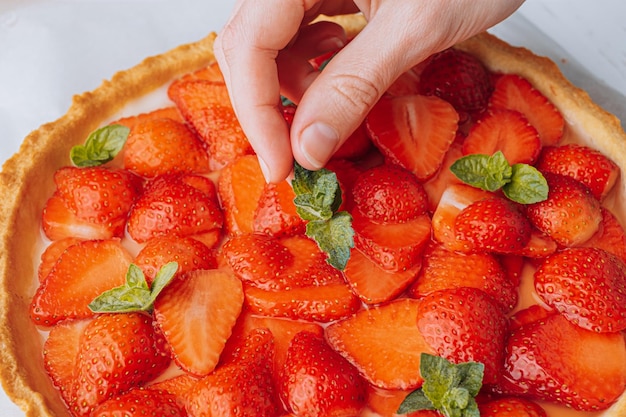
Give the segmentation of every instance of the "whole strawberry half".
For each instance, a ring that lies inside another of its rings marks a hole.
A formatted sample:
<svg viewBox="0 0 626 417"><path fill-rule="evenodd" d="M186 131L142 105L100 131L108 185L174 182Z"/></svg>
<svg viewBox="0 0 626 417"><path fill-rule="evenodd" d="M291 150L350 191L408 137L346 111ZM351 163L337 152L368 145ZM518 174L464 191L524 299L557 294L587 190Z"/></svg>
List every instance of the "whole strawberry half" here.
<svg viewBox="0 0 626 417"><path fill-rule="evenodd" d="M486 108L493 88L489 72L477 58L465 52L455 49L447 49L433 56L423 70L420 76L419 89L420 94L429 95L435 95L451 103L457 111L471 114L483 112Z"/></svg>
<svg viewBox="0 0 626 417"><path fill-rule="evenodd" d="M153 237L167 235L183 236L200 235L221 229L223 222L223 214L219 207L215 187L211 181L204 177L190 174L184 175L171 174L157 177L150 182L131 210L128 221L128 232L135 241L142 243Z"/></svg>
<svg viewBox="0 0 626 417"><path fill-rule="evenodd" d="M124 146L124 167L130 171L147 178L152 178L159 175L181 172L194 173L205 173L209 171L208 155L204 144L188 126L181 122L168 118L158 118L144 121L133 127Z"/></svg>
<svg viewBox="0 0 626 417"><path fill-rule="evenodd" d="M583 183L589 187L593 195L600 200L604 198L613 187L619 175L619 167L605 155L598 151L585 146L573 144L567 144L562 146L550 146L543 149L536 167L543 172L547 172L569 176Z"/></svg>
<svg viewBox="0 0 626 417"><path fill-rule="evenodd" d="M352 189L355 208L376 223L400 223L413 220L427 211L428 200L425 190L414 174L399 166L391 164L383 164L372 168L359 175Z"/></svg>
<svg viewBox="0 0 626 417"><path fill-rule="evenodd" d="M531 234L531 225L526 216L513 203L506 199L498 197L493 197L474 202L466 207L459 213L454 222L454 226L457 239L470 242L474 250L504 254L509 253L516 253L522 250L530 240Z"/></svg>
<svg viewBox="0 0 626 417"><path fill-rule="evenodd" d="M600 203L592 194L588 187L573 178L558 174L544 173L549 189L548 198L543 201L525 206L527 215L532 224L538 229L552 238L561 245L570 247L579 245L590 239L597 231L602 219Z"/></svg>
<svg viewBox="0 0 626 417"><path fill-rule="evenodd" d="M154 329L151 316L141 313L101 314L88 324L81 337L75 368L75 376L72 399L72 411L79 416L86 416L99 404L140 384L148 382L163 372L171 362L165 346L165 341L161 334Z"/></svg>
<svg viewBox="0 0 626 417"><path fill-rule="evenodd" d="M365 402L366 388L365 382L354 367L343 357L331 348L322 337L316 334L304 331L295 335L288 348L280 379L280 392L282 400L294 414L304 416L332 416L355 415L363 408Z"/></svg>
<svg viewBox="0 0 626 417"><path fill-rule="evenodd" d="M483 363L485 367L483 382L488 385L496 382L503 362L503 351L505 343L507 324L507 320L501 309L489 295L479 289L464 287L452 289L436 291L424 297L420 302L417 313L417 327L430 347L439 355L455 363L474 361Z"/></svg>
<svg viewBox="0 0 626 417"><path fill-rule="evenodd" d="M502 375L501 390L516 395L563 404L578 410L597 411L606 409L621 395L626 385L626 343L622 333L600 333L584 329L571 323L562 314L552 314L547 317L522 326L510 333L505 350L505 365Z"/></svg>
<svg viewBox="0 0 626 417"><path fill-rule="evenodd" d="M616 256L604 250L595 248L569 248L548 257L535 273L534 278L535 288L540 298L547 304L563 314L571 322L583 328L598 332L618 332L626 329L626 264Z"/></svg>
<svg viewBox="0 0 626 417"><path fill-rule="evenodd" d="M131 207L141 192L142 186L142 179L128 171L101 167L78 168L74 167L65 167L58 170L54 175L54 179L57 186L56 195L62 199L65 206L79 219L95 225L101 225L111 230L113 236L122 237L125 223Z"/></svg>

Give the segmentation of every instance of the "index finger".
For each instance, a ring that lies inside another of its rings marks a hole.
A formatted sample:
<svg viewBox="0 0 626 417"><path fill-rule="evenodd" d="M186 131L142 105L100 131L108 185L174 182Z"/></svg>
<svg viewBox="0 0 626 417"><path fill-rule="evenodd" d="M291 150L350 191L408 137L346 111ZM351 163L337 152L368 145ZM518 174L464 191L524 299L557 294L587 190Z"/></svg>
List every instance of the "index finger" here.
<svg viewBox="0 0 626 417"><path fill-rule="evenodd" d="M233 106L242 127L258 156L267 181L285 178L291 172L293 160L287 126L280 110L280 89L277 67L275 61L279 51L285 48L297 33L305 14L305 6L301 0L266 0L262 1L244 1L239 4L232 17L216 40L215 47L215 54L226 81Z"/></svg>

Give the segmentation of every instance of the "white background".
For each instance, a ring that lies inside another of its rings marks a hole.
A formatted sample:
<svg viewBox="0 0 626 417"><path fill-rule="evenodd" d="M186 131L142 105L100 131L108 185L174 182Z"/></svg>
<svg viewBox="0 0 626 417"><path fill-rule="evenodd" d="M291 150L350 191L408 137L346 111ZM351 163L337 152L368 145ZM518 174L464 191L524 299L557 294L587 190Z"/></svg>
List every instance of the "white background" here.
<svg viewBox="0 0 626 417"><path fill-rule="evenodd" d="M147 56L163 52L179 44L197 40L210 31L220 31L235 0L0 0L0 163L17 151L23 137L43 123L51 121L65 113L74 94L92 90L118 70L131 67ZM524 46L554 59L574 83L588 90L592 97L626 121L626 2L619 0L528 0L512 18L494 28L493 32L514 44ZM23 413L0 392L0 417L23 417Z"/></svg>

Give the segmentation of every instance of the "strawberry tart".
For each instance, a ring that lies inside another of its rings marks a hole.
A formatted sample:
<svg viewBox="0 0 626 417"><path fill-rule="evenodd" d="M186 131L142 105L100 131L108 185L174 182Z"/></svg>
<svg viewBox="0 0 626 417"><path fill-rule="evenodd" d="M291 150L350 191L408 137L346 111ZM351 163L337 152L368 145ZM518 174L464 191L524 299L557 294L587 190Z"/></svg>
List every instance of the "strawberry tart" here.
<svg viewBox="0 0 626 417"><path fill-rule="evenodd" d="M30 416L483 416L626 416L626 136L618 119L593 103L587 94L566 80L553 62L484 33L432 57L398 78L324 170L310 172L295 164L293 181L266 185L255 155L233 112L222 76L212 56L213 36L148 59L118 74L95 90L76 96L67 115L32 132L0 173L0 376L6 393ZM338 19L352 36L366 24L359 15ZM280 105L288 124L295 105L285 100ZM310 61L321 72L333 52Z"/></svg>

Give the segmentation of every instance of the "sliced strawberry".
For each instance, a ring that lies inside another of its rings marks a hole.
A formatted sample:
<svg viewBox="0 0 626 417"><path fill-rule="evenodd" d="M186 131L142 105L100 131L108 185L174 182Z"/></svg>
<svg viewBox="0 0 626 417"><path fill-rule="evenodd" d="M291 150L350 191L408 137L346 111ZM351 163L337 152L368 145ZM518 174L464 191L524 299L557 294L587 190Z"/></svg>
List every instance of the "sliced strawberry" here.
<svg viewBox="0 0 626 417"><path fill-rule="evenodd" d="M85 329L92 319L72 320L64 321L58 324L51 329L44 343L43 350L43 359L44 367L53 384L59 391L66 405L70 406L71 402L72 387L74 375L74 366L76 362L82 335Z"/></svg>
<svg viewBox="0 0 626 417"><path fill-rule="evenodd" d="M371 384L380 388L405 390L420 387L423 381L420 375L419 368L421 353L434 353L416 326L417 311L420 301L408 299L400 299L376 308L362 310L343 320L333 323L326 328L326 337L331 346L352 363Z"/></svg>
<svg viewBox="0 0 626 417"><path fill-rule="evenodd" d="M264 233L274 236L297 234L305 232L305 221L298 215L294 202L295 194L289 182L283 181L277 184L266 183L260 197L254 214L253 227L254 232Z"/></svg>
<svg viewBox="0 0 626 417"><path fill-rule="evenodd" d="M119 237L123 236L125 222L131 207L141 192L142 184L141 179L128 171L98 167L77 168L73 167L65 167L56 171L54 178L57 188L56 194L61 198L66 206L78 219L109 228L113 236Z"/></svg>
<svg viewBox="0 0 626 417"><path fill-rule="evenodd" d="M150 316L142 313L129 313L117 314L100 314L87 325L82 335L76 362L76 370L73 390L72 411L74 416L88 416L98 404L153 379L164 371L170 363L170 358L167 354L164 339L155 329Z"/></svg>
<svg viewBox="0 0 626 417"><path fill-rule="evenodd" d="M421 68L416 68L414 67L405 72L398 77L387 90L386 93L388 95L395 96L399 96L412 95L419 94L419 84L420 78Z"/></svg>
<svg viewBox="0 0 626 417"><path fill-rule="evenodd" d="M496 151L501 151L511 166L518 163L534 164L541 152L541 141L537 131L522 114L516 111L504 109L499 109L488 113L473 125L463 143L462 149L464 155L474 154L493 155Z"/></svg>
<svg viewBox="0 0 626 417"><path fill-rule="evenodd" d="M147 120L139 123L133 127L124 146L124 167L128 170L146 178L152 178L160 175L180 172L191 173L205 173L209 172L208 155L203 143L189 127L181 122L167 118Z"/></svg>
<svg viewBox="0 0 626 417"><path fill-rule="evenodd" d="M552 238L562 246L577 246L589 240L597 231L602 220L602 215L599 202L591 193L588 187L574 179L562 175L545 173L545 177L549 187L548 198L543 201L525 206L530 220L538 229Z"/></svg>
<svg viewBox="0 0 626 417"><path fill-rule="evenodd" d="M585 146L573 144L567 144L562 146L553 146L544 148L537 163L536 167L543 172L547 172L569 176L583 183L589 187L593 195L600 200L603 199L614 186L619 176L619 167L611 160L606 156L598 151Z"/></svg>
<svg viewBox="0 0 626 417"><path fill-rule="evenodd" d="M217 261L214 252L203 243L190 237L162 236L149 239L139 252L135 258L134 263L141 268L148 283L152 283L157 273L163 266L169 262L178 262L178 269L175 274L179 276L190 271L200 269L213 269L217 267Z"/></svg>
<svg viewBox="0 0 626 417"><path fill-rule="evenodd" d="M500 306L504 312L509 312L515 307L518 298L517 287L509 279L501 264L493 255L486 253L476 253L466 254L448 250L442 244L432 243L424 251L422 268L415 283L409 289L408 294L415 298L422 298L436 291L465 287L470 287L482 290L493 298Z"/></svg>
<svg viewBox="0 0 626 417"><path fill-rule="evenodd" d="M401 223L414 220L427 212L427 194L415 175L400 166L389 164L382 164L367 170L358 177L352 188L352 193L356 209L366 217L376 223Z"/></svg>
<svg viewBox="0 0 626 417"><path fill-rule="evenodd" d="M105 291L124 284L126 273L132 259L131 255L122 246L118 240L104 240L100 241L85 241L72 245L65 250L46 278L37 289L31 302L30 311L31 318L35 324L42 326L50 326L68 318L86 318L94 315L88 306L96 297Z"/></svg>
<svg viewBox="0 0 626 417"><path fill-rule="evenodd" d="M116 222L111 224L99 224L80 218L67 207L63 199L56 192L47 200L42 213L42 228L46 237L53 241L69 238L74 238L82 240L110 239L122 234L126 219L120 219Z"/></svg>
<svg viewBox="0 0 626 417"><path fill-rule="evenodd" d="M270 332L265 329L256 329L247 338L238 354L238 359L219 368L215 371L197 382L189 394L189 399L187 409L191 416L206 417L218 415L223 416L279 416L281 408L278 395L274 386L272 367L274 351L273 338Z"/></svg>
<svg viewBox="0 0 626 417"><path fill-rule="evenodd" d="M557 108L540 92L533 87L529 81L518 75L510 74L506 74L498 77L495 83L494 90L489 103L491 108L504 108L518 111L523 114L530 123L538 132L543 146L549 146L558 144L562 139L565 123L563 117Z"/></svg>
<svg viewBox="0 0 626 417"><path fill-rule="evenodd" d="M193 127L198 134L207 144L209 155L209 167L211 171L220 169L240 156L254 153L252 148L240 125L228 98L228 94L224 84L205 80L197 80L183 82L170 88L170 96L180 110L184 117Z"/></svg>
<svg viewBox="0 0 626 417"><path fill-rule="evenodd" d="M187 413L182 405L177 402L177 397L167 392L150 389L135 388L123 394L105 401L95 408L90 415L90 417L116 417L123 415L131 410L134 415L149 415L163 417L186 417Z"/></svg>
<svg viewBox="0 0 626 417"><path fill-rule="evenodd" d="M454 226L457 238L461 241L468 241L476 251L483 251L504 254L517 253L527 246L531 236L532 227L526 216L511 201L504 198L494 197L473 202L462 210L455 219Z"/></svg>
<svg viewBox="0 0 626 417"><path fill-rule="evenodd" d="M361 251L384 270L395 272L410 269L419 262L419 258L424 247L431 235L431 219L426 213L412 220L402 223L393 223L381 224L373 222L356 210L353 214L353 222L355 247Z"/></svg>
<svg viewBox="0 0 626 417"><path fill-rule="evenodd" d="M457 140L450 147L444 158L441 168L435 175L423 184L424 190L426 191L428 198L428 208L431 213L435 212L438 205L445 190L449 185L463 183L450 169L451 165L463 156L461 142Z"/></svg>
<svg viewBox="0 0 626 417"><path fill-rule="evenodd" d="M202 234L221 229L223 222L223 215L218 205L217 196L214 186L208 179L190 174L184 175L165 175L157 177L148 183L143 194L137 201L130 213L128 221L128 232L135 241L142 243L153 237L166 235L187 236ZM211 187L199 189L196 185L193 179L202 180L203 185L208 185Z"/></svg>
<svg viewBox="0 0 626 417"><path fill-rule="evenodd" d="M626 264L615 256L601 249L591 248L571 248L556 253L547 258L534 275L535 290L541 299L548 305L554 308L566 317L571 322L586 329L598 332L618 332L626 329L626 299L623 295L626 291Z"/></svg>
<svg viewBox="0 0 626 417"><path fill-rule="evenodd" d="M253 233L254 216L266 183L257 158L253 155L247 155L238 158L222 170L218 179L218 191L225 217L226 228L230 234Z"/></svg>
<svg viewBox="0 0 626 417"><path fill-rule="evenodd" d="M289 318L295 320L316 321L324 323L347 317L357 311L361 306L360 300L344 282L332 282L317 286L313 285L275 291L265 290L249 285L245 285L245 292L246 304L251 311L257 314L273 317Z"/></svg>
<svg viewBox="0 0 626 417"><path fill-rule="evenodd" d="M494 384L498 379L498 375L503 363L503 351L505 343L507 324L507 319L498 304L491 297L481 290L467 287L461 287L452 289L442 290L431 293L420 300L417 313L417 327L430 347L440 356L454 363L473 362L481 362L484 366L483 384Z"/></svg>
<svg viewBox="0 0 626 417"><path fill-rule="evenodd" d="M246 339L254 329L260 329L265 328L269 330L274 337L275 352L274 361L274 368L276 379L277 380L280 368L282 369L290 342L297 333L304 331L323 336L324 331L322 326L316 323L279 318L260 316L254 315L244 310L238 320L220 358L220 363L225 364L234 360L236 349L239 349Z"/></svg>
<svg viewBox="0 0 626 417"><path fill-rule="evenodd" d="M417 277L422 265L419 260L410 268L402 271L392 272L383 269L357 249L353 248L344 271L345 279L356 295L365 303L369 305L375 305L390 301L406 290Z"/></svg>
<svg viewBox="0 0 626 417"><path fill-rule="evenodd" d="M174 120L182 123L184 120L178 109L174 106L170 106L156 109L148 112L121 118L109 123L112 124L119 124L127 127L131 129L136 125L144 122L148 120L166 118Z"/></svg>
<svg viewBox="0 0 626 417"><path fill-rule="evenodd" d="M243 306L243 294L241 282L228 271L217 269L210 270L195 270L172 282L165 288L155 303L154 308L155 320L165 336L177 364L191 374L200 376L209 374L216 366L226 341L230 335Z"/></svg>
<svg viewBox="0 0 626 417"><path fill-rule="evenodd" d="M40 258L41 261L38 268L38 277L40 282L44 280L52 269L64 251L71 246L82 241L83 240L73 237L67 237L62 239L51 242L45 249Z"/></svg>
<svg viewBox="0 0 626 417"><path fill-rule="evenodd" d="M450 250L455 250L465 252L471 252L474 246L468 241L462 241L458 239L455 228L455 224L456 218L463 209L476 201L493 197L493 194L465 184L451 184L446 188L441 196L439 203L432 217L433 235L435 239L443 244Z"/></svg>
<svg viewBox="0 0 626 417"><path fill-rule="evenodd" d="M524 398L512 397L505 397L492 400L485 403L479 404L480 417L547 417L546 411L537 403Z"/></svg>
<svg viewBox="0 0 626 417"><path fill-rule="evenodd" d="M602 216L602 221L599 226L599 230L586 242L581 246L590 247L595 247L603 249L617 256L624 262L626 262L626 231L617 218L609 209L603 207L601 208Z"/></svg>
<svg viewBox="0 0 626 417"><path fill-rule="evenodd" d="M421 181L426 180L434 175L441 165L447 151L455 138L459 117L453 107L442 99L417 95L390 98L385 96L373 107L366 119L366 126L374 144L388 160L413 172Z"/></svg>
<svg viewBox="0 0 626 417"><path fill-rule="evenodd" d="M479 60L468 53L451 48L434 55L422 71L420 76L419 93L426 95L435 95L451 103L459 113L480 113L486 109L493 88L489 72Z"/></svg>
<svg viewBox="0 0 626 417"><path fill-rule="evenodd" d="M626 343L622 333L599 333L586 330L568 322L561 314L554 314L543 320L536 321L511 332L506 346L503 389L514 394L519 393L531 398L564 404L577 410L596 411L607 409L622 394L626 385Z"/></svg>
<svg viewBox="0 0 626 417"><path fill-rule="evenodd" d="M320 416L357 415L364 406L366 394L366 384L356 369L343 357L331 348L322 337L316 334L307 332L300 332L291 340L286 356L279 383L279 391L281 398L287 409L297 415Z"/></svg>
<svg viewBox="0 0 626 417"><path fill-rule="evenodd" d="M342 191L342 203L338 210L351 212L354 208L354 201L352 193L352 189L357 179L361 174L365 168L361 165L362 161L356 162L345 159L332 159L326 164L325 168L335 173L341 189Z"/></svg>

